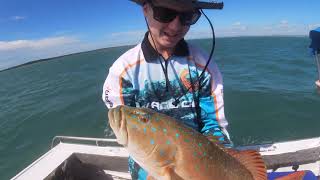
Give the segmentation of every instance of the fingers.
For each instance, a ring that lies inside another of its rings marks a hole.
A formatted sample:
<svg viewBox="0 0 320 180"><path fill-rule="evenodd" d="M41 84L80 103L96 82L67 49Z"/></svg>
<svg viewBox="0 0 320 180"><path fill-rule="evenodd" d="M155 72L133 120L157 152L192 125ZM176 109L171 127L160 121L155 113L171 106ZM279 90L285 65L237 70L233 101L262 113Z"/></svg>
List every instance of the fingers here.
<svg viewBox="0 0 320 180"><path fill-rule="evenodd" d="M121 106L117 106L117 107L110 109L109 109L108 113L108 117L110 126L114 131L119 129L121 126L122 121L122 117Z"/></svg>
<svg viewBox="0 0 320 180"><path fill-rule="evenodd" d="M108 118L109 124L112 128L114 124L113 121L114 123L114 114L113 116L114 112L113 114L114 109L109 109L108 114Z"/></svg>
<svg viewBox="0 0 320 180"><path fill-rule="evenodd" d="M121 118L121 113L120 106L116 106L118 107L114 108L114 114L113 112L114 116L114 119L115 127L120 128Z"/></svg>

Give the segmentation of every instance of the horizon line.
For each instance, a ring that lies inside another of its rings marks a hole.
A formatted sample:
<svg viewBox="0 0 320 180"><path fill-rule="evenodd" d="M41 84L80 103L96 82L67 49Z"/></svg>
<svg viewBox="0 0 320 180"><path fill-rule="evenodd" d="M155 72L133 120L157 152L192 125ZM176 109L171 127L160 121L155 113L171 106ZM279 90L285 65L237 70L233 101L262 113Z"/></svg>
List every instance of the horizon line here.
<svg viewBox="0 0 320 180"><path fill-rule="evenodd" d="M85 50L85 51L71 53L57 56L50 57L48 58L44 58L33 60L27 61L29 62L24 63L0 70L0 73L6 71L29 65L47 61L54 59L70 56L79 54L86 53L107 49L124 47L129 46L133 46L139 44L140 42L138 43L127 44L115 46L108 46L106 47L89 50ZM215 37L216 39L229 38L234 38L253 37L308 37L308 35L238 35L236 36L223 36ZM212 37L205 37L201 38L192 38L186 39L187 41L190 40L200 40L209 39Z"/></svg>

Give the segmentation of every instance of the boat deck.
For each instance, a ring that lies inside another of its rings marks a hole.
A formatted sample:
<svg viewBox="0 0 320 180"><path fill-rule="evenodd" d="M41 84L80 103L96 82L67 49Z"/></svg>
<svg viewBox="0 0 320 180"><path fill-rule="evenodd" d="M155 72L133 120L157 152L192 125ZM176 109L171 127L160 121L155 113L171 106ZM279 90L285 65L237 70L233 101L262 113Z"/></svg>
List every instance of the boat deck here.
<svg viewBox="0 0 320 180"><path fill-rule="evenodd" d="M121 147L114 139L102 139L90 138L70 137L58 136L53 140L52 149L43 155L30 165L15 176L12 180L38 179L55 180L54 176L67 167L66 166L67 162L75 167L82 168L73 162L79 163L84 168L73 170L78 172L87 171L91 169L95 170L100 169L112 179L121 180L131 179L130 175L128 172L128 153L125 148ZM272 143L260 145L238 147L239 150L252 149L259 151L262 155L268 169L268 172L286 172L296 170L307 170L311 171L318 177L320 173L320 138L312 138L302 140L282 142L278 143Z"/></svg>
<svg viewBox="0 0 320 180"><path fill-rule="evenodd" d="M93 164L103 168L106 174L110 174L115 180L131 179L130 174L127 172L128 168L128 153L125 148L119 146L106 146L87 144L81 144L67 143L61 142L54 147L22 171L14 177L13 176L12 180L39 179L50 179L50 175L52 175L58 167L70 157L74 155L84 163ZM87 140L93 139L97 142L107 142L115 144L114 140L99 139L87 138Z"/></svg>

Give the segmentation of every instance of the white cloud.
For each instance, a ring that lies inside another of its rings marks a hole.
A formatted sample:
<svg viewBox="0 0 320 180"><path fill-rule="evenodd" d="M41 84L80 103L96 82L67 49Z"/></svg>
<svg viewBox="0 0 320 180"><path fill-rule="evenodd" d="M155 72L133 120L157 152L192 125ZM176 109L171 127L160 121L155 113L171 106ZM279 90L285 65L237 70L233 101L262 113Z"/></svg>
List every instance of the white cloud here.
<svg viewBox="0 0 320 180"><path fill-rule="evenodd" d="M207 29L209 30L203 29L192 29L187 33L186 38L187 39L193 39L204 38L208 38L212 36L212 34L211 30Z"/></svg>
<svg viewBox="0 0 320 180"><path fill-rule="evenodd" d="M320 23L318 24L309 24L308 27L309 30L312 30L317 28L320 27Z"/></svg>
<svg viewBox="0 0 320 180"><path fill-rule="evenodd" d="M63 37L54 37L46 38L38 40L25 40L5 41L0 41L0 51L5 51L19 49L25 48L38 49L43 49L54 46L58 46L73 43L78 42L79 40L75 38L71 37L65 37L61 36Z"/></svg>
<svg viewBox="0 0 320 180"><path fill-rule="evenodd" d="M271 26L263 26L262 29L266 31L270 31L273 30L273 27Z"/></svg>
<svg viewBox="0 0 320 180"><path fill-rule="evenodd" d="M247 30L247 26L241 24L241 22L236 22L232 24L232 30L235 31L240 31L238 30L243 31Z"/></svg>
<svg viewBox="0 0 320 180"><path fill-rule="evenodd" d="M294 36L298 35L299 36L303 35L304 36L308 34L310 27L313 27L317 25L317 24L312 25L300 24L291 23L287 20L283 20L273 24L253 25L245 25L241 22L237 22L230 24L232 25L222 27L218 27L216 28L217 36L223 37L236 36L274 36L278 35L283 36Z"/></svg>
<svg viewBox="0 0 320 180"><path fill-rule="evenodd" d="M0 70L4 69L21 64L35 60L43 59L65 55L80 52L91 50L106 46L102 44L96 45L98 44L92 44L86 43L75 37L60 36L62 37L51 37L35 40L26 40L4 41L0 41Z"/></svg>
<svg viewBox="0 0 320 180"><path fill-rule="evenodd" d="M26 17L24 16L13 16L9 19L17 21L26 19Z"/></svg>
<svg viewBox="0 0 320 180"><path fill-rule="evenodd" d="M135 30L133 31L120 32L116 32L109 34L105 35L105 39L108 46L118 46L125 45L136 44L142 40L146 31L147 30Z"/></svg>
<svg viewBox="0 0 320 180"><path fill-rule="evenodd" d="M94 42L90 40L85 41L83 37L78 35L68 36L68 30L56 32L55 37L50 37L39 39L30 39L32 40L23 39L12 41L0 41L0 70L34 60L42 59L80 52L107 47L134 44L141 42L144 36L145 30L137 30L121 32L108 33L102 38ZM216 37L245 36L261 36L284 35L307 35L310 29L313 29L320 26L320 23L308 24L293 24L287 20L283 20L272 24L256 25L249 25L245 22L238 21L225 26L214 25ZM192 26L185 39L206 38L210 38L212 35L211 29L207 26L194 25L196 26Z"/></svg>
<svg viewBox="0 0 320 180"><path fill-rule="evenodd" d="M40 39L33 39L29 40L23 39L11 41L0 41L0 70L12 67L17 65L36 60L49 58L75 53L104 48L112 46L116 46L132 44L140 42L142 39L145 31L132 31L130 32L123 32L110 34L107 36L97 41L93 41L89 39L83 40L87 37L82 35L72 36L64 36L48 37Z"/></svg>
<svg viewBox="0 0 320 180"><path fill-rule="evenodd" d="M113 37L117 37L132 36L139 36L144 35L145 31L139 30L137 30L135 31L119 32L111 33L111 36Z"/></svg>
<svg viewBox="0 0 320 180"><path fill-rule="evenodd" d="M287 29L290 28L289 22L287 20L284 20L280 21L280 23L278 25L279 28Z"/></svg>
<svg viewBox="0 0 320 180"><path fill-rule="evenodd" d="M28 17L22 16L13 16L9 17L3 17L1 18L0 16L0 23L12 21L21 21L26 19Z"/></svg>
<svg viewBox="0 0 320 180"><path fill-rule="evenodd" d="M241 24L241 22L236 22L231 25L235 26L240 26Z"/></svg>

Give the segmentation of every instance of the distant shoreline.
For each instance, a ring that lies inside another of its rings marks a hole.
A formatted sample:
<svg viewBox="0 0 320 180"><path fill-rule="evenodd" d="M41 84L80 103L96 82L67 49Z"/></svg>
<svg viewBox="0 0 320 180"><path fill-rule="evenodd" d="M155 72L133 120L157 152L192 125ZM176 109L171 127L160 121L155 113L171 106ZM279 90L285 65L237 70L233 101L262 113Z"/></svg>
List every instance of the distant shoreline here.
<svg viewBox="0 0 320 180"><path fill-rule="evenodd" d="M47 58L37 60L33 60L22 64L11 67L1 70L0 69L0 73L6 71L14 69L25 66L38 63L52 60L53 59L64 57L71 56L79 54L91 52L96 51L108 49L114 48L125 47L129 47L133 45L122 45L124 46L120 46L110 47L102 48L91 50L85 51L74 53L58 56Z"/></svg>
<svg viewBox="0 0 320 180"><path fill-rule="evenodd" d="M125 45L109 47L102 48L91 50L74 53L58 56L47 58L42 59L34 60L18 65L1 70L0 69L0 73L6 71L29 65L33 64L47 61L58 58L64 57L85 53L96 51L113 48L127 47L134 46L134 44L130 44L132 45ZM220 37L216 37L216 39L235 38L251 38L256 37L254 38L261 37L309 37L305 35L275 35L261 36L257 36L251 35L253 36L247 35L243 35L245 36L230 36ZM193 39L187 39L187 41L190 40L198 40L211 39L209 38L195 38Z"/></svg>

